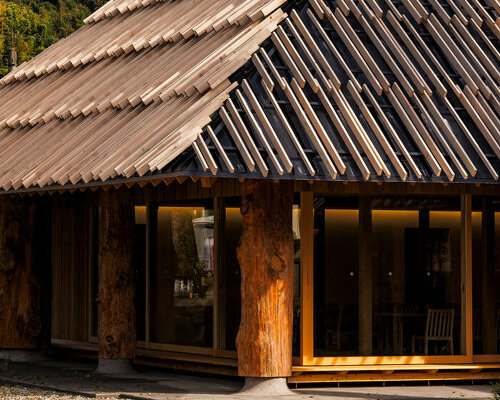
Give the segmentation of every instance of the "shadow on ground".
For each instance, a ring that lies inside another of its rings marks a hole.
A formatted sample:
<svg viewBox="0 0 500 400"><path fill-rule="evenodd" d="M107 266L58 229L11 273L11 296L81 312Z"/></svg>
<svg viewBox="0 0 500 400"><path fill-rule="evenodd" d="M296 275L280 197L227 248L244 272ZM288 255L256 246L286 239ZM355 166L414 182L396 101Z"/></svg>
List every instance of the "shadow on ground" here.
<svg viewBox="0 0 500 400"><path fill-rule="evenodd" d="M294 399L371 400L445 400L456 399L481 400L492 399L491 390L488 385L462 386L402 386L380 387L311 387L294 390L294 396L250 396L236 395L244 382L240 379L231 379L175 373L152 369L132 374L116 376L106 376L95 374L96 363L88 362L62 361L53 360L28 363L0 362L0 383L18 384L82 395L90 397L117 397L146 400L184 399L188 400L223 399L237 398L246 400L275 398L282 400Z"/></svg>

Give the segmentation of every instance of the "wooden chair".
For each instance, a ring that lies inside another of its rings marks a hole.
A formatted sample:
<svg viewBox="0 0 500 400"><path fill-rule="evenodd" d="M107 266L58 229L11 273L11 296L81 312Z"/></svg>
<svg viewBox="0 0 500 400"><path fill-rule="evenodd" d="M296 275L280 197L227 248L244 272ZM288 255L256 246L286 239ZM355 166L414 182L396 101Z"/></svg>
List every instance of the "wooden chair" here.
<svg viewBox="0 0 500 400"><path fill-rule="evenodd" d="M433 309L429 308L427 312L426 326L425 328L424 337L413 335L412 338L412 352L415 353L415 342L417 338L424 340L424 354L428 356L428 343L431 341L447 341L449 345L451 354L452 355L454 354L453 343L453 333L454 309Z"/></svg>

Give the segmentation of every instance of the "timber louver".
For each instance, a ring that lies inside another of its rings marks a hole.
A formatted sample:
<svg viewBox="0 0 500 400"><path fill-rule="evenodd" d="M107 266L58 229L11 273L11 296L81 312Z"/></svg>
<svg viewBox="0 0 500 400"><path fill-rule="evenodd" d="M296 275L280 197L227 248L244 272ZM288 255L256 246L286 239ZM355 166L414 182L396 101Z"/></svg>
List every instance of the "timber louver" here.
<svg viewBox="0 0 500 400"><path fill-rule="evenodd" d="M497 182L500 171L500 25L498 0L405 0L397 3L390 0L313 0L304 5L285 0L199 1L194 8L189 0L152 1L122 0L110 2L87 19L83 27L0 80L0 170L0 187L6 191L132 179L178 175L299 179L411 181L450 181Z"/></svg>
<svg viewBox="0 0 500 400"><path fill-rule="evenodd" d="M498 181L500 168L500 58L498 54L500 30L496 0L485 6L476 1L470 4L464 0L458 6L451 0L446 3L410 1L397 5L389 0L380 5L376 0L313 1L299 12L293 11L271 36L270 45L261 47L252 57L256 73L244 80L219 111L220 122L213 125L219 137L214 139L213 130L198 137L196 145L206 150L197 154L201 168L215 175L226 176L237 164L239 174L281 177L291 173L294 178L364 180ZM227 150L223 156L216 141L226 141ZM239 157L232 152L231 138L240 153ZM230 167L225 161L231 152L234 158ZM212 154L206 154L207 147L212 148ZM220 163L211 164L220 155ZM248 121L242 127L242 117ZM290 169L290 157L295 161Z"/></svg>

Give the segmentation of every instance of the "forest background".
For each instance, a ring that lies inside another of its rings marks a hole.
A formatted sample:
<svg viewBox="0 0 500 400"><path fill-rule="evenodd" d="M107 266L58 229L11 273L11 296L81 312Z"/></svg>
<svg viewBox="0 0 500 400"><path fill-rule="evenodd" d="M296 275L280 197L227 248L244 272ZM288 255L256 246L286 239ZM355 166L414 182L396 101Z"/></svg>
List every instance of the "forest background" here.
<svg viewBox="0 0 500 400"><path fill-rule="evenodd" d="M0 53L2 57L0 64L0 76L7 74L8 56L9 50L13 47L17 52L17 64L27 61L60 39L67 36L83 24L83 19L96 9L103 5L106 0L22 0L8 1L0 0L0 21L1 25L0 40Z"/></svg>

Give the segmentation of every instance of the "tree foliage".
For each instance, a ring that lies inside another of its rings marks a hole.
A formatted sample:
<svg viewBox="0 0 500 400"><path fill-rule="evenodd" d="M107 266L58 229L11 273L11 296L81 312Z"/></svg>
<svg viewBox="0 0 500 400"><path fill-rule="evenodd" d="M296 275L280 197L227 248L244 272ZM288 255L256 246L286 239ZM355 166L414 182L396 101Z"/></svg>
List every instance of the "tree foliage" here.
<svg viewBox="0 0 500 400"><path fill-rule="evenodd" d="M0 21L1 25L0 44L0 53L2 57L0 75L5 75L7 71L7 58L9 50L13 47L17 50L17 64L27 61L60 39L70 34L81 26L84 18L103 4L105 0L22 0L8 1L0 0Z"/></svg>

